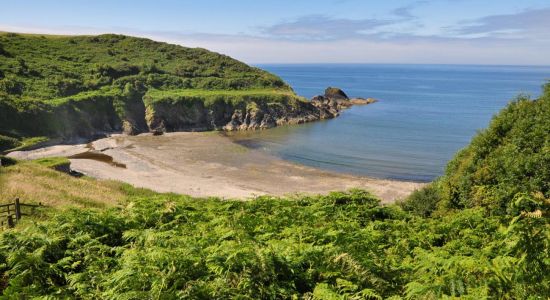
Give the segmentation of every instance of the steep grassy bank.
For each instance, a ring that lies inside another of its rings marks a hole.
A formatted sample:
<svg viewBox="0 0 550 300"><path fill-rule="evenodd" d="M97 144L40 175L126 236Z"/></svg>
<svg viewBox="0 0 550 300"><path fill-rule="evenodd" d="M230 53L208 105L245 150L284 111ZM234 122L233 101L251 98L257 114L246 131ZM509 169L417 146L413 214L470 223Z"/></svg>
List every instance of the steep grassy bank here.
<svg viewBox="0 0 550 300"><path fill-rule="evenodd" d="M193 49L144 39L112 34L97 36L51 36L2 33L0 39L0 135L0 147L6 149L18 143L8 139L36 136L60 137L67 139L75 137L91 137L114 131L122 131L132 134L154 130L192 130L221 129L236 118L240 124L226 129L242 129L273 126L284 123L289 119L301 122L320 119L320 109L295 95L289 86L276 76L225 56L202 49ZM174 107L166 106L175 94L193 98L193 103ZM256 125L247 121L246 116L260 112ZM265 114L270 116L261 125ZM238 118L235 114L243 116L242 120Z"/></svg>
<svg viewBox="0 0 550 300"><path fill-rule="evenodd" d="M534 198L549 199L550 193L550 82L543 87L543 93L539 99L532 100L524 96L519 96L493 118L488 128L476 135L468 146L462 150L449 162L444 175L424 190L414 195L409 203L419 212L428 215L439 210L459 209L477 207L485 207L493 214L504 215L510 212L510 206L517 202L530 202L537 203Z"/></svg>
<svg viewBox="0 0 550 300"><path fill-rule="evenodd" d="M23 202L40 203L52 208L59 209L66 207L77 207L86 208L116 206L125 199L124 190L127 185L113 181L99 181L86 177L77 178L55 170L59 166L68 163L68 159L60 158L49 158L32 161L19 161L14 165L7 167L0 167L0 201L13 201L16 197L20 198Z"/></svg>

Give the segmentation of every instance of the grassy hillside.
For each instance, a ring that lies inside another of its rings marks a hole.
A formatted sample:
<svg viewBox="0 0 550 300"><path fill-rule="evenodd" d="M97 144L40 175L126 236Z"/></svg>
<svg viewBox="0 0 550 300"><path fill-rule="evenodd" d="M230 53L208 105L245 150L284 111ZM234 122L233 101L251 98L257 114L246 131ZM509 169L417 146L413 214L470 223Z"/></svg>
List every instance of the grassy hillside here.
<svg viewBox="0 0 550 300"><path fill-rule="evenodd" d="M89 137L97 133L122 130L132 134L150 130L145 115L148 108L142 101L145 94L160 95L182 90L198 99L234 91L233 95L250 102L256 101L257 90L262 90L262 98L268 98L270 102L278 102L283 94L292 101L302 101L279 77L222 55L202 49L188 48L144 39L112 34L96 36L53 36L0 33L0 150L16 147L18 142L10 139L34 136L62 137L67 138L78 136ZM219 123L230 121L232 111L225 114ZM247 109L243 106L231 109ZM206 112L210 107L202 107Z"/></svg>
<svg viewBox="0 0 550 300"><path fill-rule="evenodd" d="M480 206L488 207L496 213L504 214L511 202L523 195L539 194L543 197L550 198L550 83L544 86L543 95L535 101L521 96L511 103L494 118L488 128L480 133L472 140L471 144L459 153L448 165L445 176L442 180L441 187L445 203L448 207L457 208Z"/></svg>
<svg viewBox="0 0 550 300"><path fill-rule="evenodd" d="M116 88L123 88L126 83L138 81L158 89L188 88L207 89L234 89L273 88L289 90L288 86L278 77L225 56L202 49L185 47L120 35L80 36L56 36L15 34L5 33L0 35L0 73L2 77L0 90L10 96L23 99L49 101L57 98L70 96L87 91L95 91L103 87Z"/></svg>
<svg viewBox="0 0 550 300"><path fill-rule="evenodd" d="M448 164L444 176L425 189L414 194L407 205L417 212L427 215L438 209L444 210L477 207L485 207L493 214L505 215L511 211L514 203L525 203L521 205L535 206L539 199L550 199L550 82L544 86L542 95L536 101L523 96L518 97L493 118L488 128L477 134L469 145L458 153Z"/></svg>
<svg viewBox="0 0 550 300"><path fill-rule="evenodd" d="M86 177L77 178L69 176L66 174L53 169L60 164L66 163L66 159L48 158L34 161L20 161L15 165L5 168L0 167L0 201L11 201L17 197L21 199L25 202L41 203L47 206L56 208L71 207L77 207L86 208L115 206L125 198L123 191L126 185L113 181L99 181Z"/></svg>

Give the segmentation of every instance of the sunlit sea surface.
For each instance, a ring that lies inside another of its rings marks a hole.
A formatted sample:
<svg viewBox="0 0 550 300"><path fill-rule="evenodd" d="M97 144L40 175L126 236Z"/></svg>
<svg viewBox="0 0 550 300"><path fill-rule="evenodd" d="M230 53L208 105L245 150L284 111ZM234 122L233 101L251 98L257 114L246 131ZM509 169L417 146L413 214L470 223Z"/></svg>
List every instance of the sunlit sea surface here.
<svg viewBox="0 0 550 300"><path fill-rule="evenodd" d="M323 65L258 65L260 67L278 75L291 85L298 94L309 98L322 93L327 86L341 87L350 97L373 97L381 101L367 106L353 106L336 119L295 126L285 126L268 130L242 133L236 139L244 145L270 152L284 159L306 165L335 171L365 175L373 177L418 181L429 181L443 174L445 165L457 151L466 146L477 131L486 127L493 116L518 94L523 93L535 97L539 95L544 81L550 79L550 67L515 66L439 65L378 65L374 64L342 65L327 64Z"/></svg>

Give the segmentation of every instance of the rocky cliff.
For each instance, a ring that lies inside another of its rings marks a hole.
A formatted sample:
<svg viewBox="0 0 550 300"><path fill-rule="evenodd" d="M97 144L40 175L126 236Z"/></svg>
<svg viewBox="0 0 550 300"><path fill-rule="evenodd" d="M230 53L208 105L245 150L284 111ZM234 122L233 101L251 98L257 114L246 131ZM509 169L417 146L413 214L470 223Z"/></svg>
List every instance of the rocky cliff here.
<svg viewBox="0 0 550 300"><path fill-rule="evenodd" d="M182 131L223 130L229 131L265 129L288 124L298 124L337 117L342 110L356 104L369 104L376 101L372 99L350 98L340 96L345 94L341 89L331 88L337 94L327 93L323 96L315 96L309 101L289 93L242 93L238 95L225 94L217 95L211 93L202 97L181 95L172 95L158 99L151 96L145 95L146 123L150 132Z"/></svg>
<svg viewBox="0 0 550 300"><path fill-rule="evenodd" d="M251 93L253 94L236 96L230 95L214 95L211 100L208 96L200 97L172 97L153 101L146 99L146 119L149 129L154 132L192 130L224 130L229 131L244 130L265 129L288 124L298 124L337 117L341 107L330 101L308 101L292 94L265 94Z"/></svg>

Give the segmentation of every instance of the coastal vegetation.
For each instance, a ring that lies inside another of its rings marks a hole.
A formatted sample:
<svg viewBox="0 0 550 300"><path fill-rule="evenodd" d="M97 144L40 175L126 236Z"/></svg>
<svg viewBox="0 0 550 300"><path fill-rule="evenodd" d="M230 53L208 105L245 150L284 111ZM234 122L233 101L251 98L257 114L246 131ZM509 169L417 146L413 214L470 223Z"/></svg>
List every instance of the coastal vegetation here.
<svg viewBox="0 0 550 300"><path fill-rule="evenodd" d="M550 169L550 85L546 85L540 99L519 97L495 116L487 129L482 131L448 164L445 175L400 203L384 205L368 192L357 190L334 192L324 196L262 197L249 201L192 198L174 194L161 194L111 181L98 181L87 177L75 178L50 169L64 160L16 162L8 167L0 168L0 197L22 195L28 200L57 199L45 216L25 219L14 229L7 230L0 234L0 290L6 298L40 297L96 299L430 299L547 299L550 295ZM174 92L165 96L179 101L195 95Z"/></svg>
<svg viewBox="0 0 550 300"><path fill-rule="evenodd" d="M69 140L75 138L91 138L109 133L122 131L129 134L153 131L199 130L265 128L287 123L296 123L321 119L319 108L297 96L288 85L277 76L235 60L227 56L196 48L190 48L153 41L148 39L110 34L95 36L61 36L0 33L0 131L0 151L17 148L25 138L42 137ZM171 108L158 104L169 102L177 107L173 109L181 113L175 116L169 112ZM186 105L178 106L183 99ZM232 121L233 126L223 127Z"/></svg>

